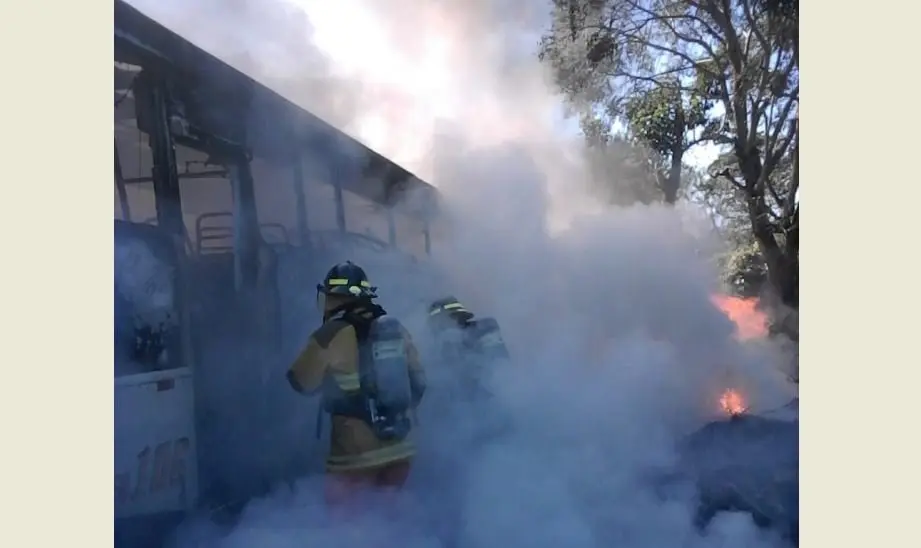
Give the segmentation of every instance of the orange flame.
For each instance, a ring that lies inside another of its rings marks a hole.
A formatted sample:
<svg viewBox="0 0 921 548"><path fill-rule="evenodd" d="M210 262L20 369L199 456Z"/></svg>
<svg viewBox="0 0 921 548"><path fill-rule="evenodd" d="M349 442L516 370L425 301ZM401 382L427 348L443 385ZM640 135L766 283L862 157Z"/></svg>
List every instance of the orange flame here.
<svg viewBox="0 0 921 548"><path fill-rule="evenodd" d="M764 337L768 334L768 319L766 313L758 309L759 300L755 298L743 298L724 295L712 295L711 300L736 326L736 334L739 339L746 340Z"/></svg>
<svg viewBox="0 0 921 548"><path fill-rule="evenodd" d="M744 399L738 391L731 389L727 389L722 395L719 400L720 406L724 412L731 416L737 416L746 412L748 408L745 403Z"/></svg>
<svg viewBox="0 0 921 548"><path fill-rule="evenodd" d="M766 313L758 308L759 302L758 298L743 298L724 295L712 295L711 300L736 326L736 337L741 340L748 340L762 338L768 336L768 318ZM722 411L731 417L742 415L748 410L748 406L742 394L737 390L729 388L719 397L719 404Z"/></svg>

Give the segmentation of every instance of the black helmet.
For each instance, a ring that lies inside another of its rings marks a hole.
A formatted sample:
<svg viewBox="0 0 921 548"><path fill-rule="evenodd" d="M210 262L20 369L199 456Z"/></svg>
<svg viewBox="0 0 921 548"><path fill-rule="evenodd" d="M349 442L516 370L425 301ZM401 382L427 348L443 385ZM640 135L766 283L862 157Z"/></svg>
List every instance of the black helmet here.
<svg viewBox="0 0 921 548"><path fill-rule="evenodd" d="M429 307L429 320L436 321L442 318L449 318L461 323L466 323L474 317L474 314L469 311L453 296L447 296L431 303Z"/></svg>
<svg viewBox="0 0 921 548"><path fill-rule="evenodd" d="M322 284L317 284L317 291L328 295L332 294L348 296L359 298L376 298L376 287L372 287L365 272L361 267L349 261L334 265L326 275Z"/></svg>

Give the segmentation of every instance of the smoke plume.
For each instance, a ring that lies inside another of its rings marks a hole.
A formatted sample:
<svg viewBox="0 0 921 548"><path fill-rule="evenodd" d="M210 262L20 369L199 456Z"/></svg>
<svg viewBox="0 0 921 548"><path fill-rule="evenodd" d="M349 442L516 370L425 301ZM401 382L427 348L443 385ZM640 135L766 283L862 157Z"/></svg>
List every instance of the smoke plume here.
<svg viewBox="0 0 921 548"><path fill-rule="evenodd" d="M450 530L462 547L485 548L504 546L557 547L774 546L778 539L755 528L747 514L722 515L703 535L694 530L689 496L659 497L645 479L648 469L670 464L674 441L715 417L720 392L729 384L742 388L754 410L782 405L789 398L788 389L772 371L782 357L771 345L745 346L733 337L734 324L712 303L718 277L700 255L711 243L681 210L654 206L602 208L590 193L591 176L579 140L533 51L550 6L528 0L338 1L222 0L131 0L132 5L434 184L443 195L442 223L430 263L414 266L390 256L355 251L348 257L364 266L380 289L381 303L403 319L426 352L424 321L426 301L451 292L479 315L498 319L514 359L490 380L498 407L463 414L435 413L435 387L420 410L419 455L405 495L384 505L400 517L381 514L343 530L324 525L320 508L321 480L314 474L249 504L234 527L220 527L203 519L184 524L175 546L263 547L388 545L418 548L444 546L442 530ZM257 451L284 459L295 453L319 462L326 447L312 435L315 403L293 395L283 382L284 362L269 377L278 381L275 412L286 417L275 436ZM311 283L285 289L306 304L290 329L304 336L318 324ZM492 422L497 414L506 418L498 433L482 444L466 434ZM342 255L322 264L288 266L309 270L315 279ZM428 361L432 385L451 375Z"/></svg>

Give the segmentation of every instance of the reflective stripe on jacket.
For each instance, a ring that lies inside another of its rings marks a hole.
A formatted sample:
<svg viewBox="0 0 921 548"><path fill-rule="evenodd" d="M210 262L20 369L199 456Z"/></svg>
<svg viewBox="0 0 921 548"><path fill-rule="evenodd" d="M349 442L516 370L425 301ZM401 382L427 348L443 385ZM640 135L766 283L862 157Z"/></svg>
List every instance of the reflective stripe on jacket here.
<svg viewBox="0 0 921 548"><path fill-rule="evenodd" d="M306 346L291 366L287 376L293 387L301 393L312 393L320 388L328 373L344 392L356 391L359 387L358 362L358 341L354 327L340 320L325 323L312 334ZM410 440L387 441L377 438L370 426L358 418L334 415L331 421L330 449L326 464L328 471L345 471L372 468L412 458L416 449ZM409 366L418 377L424 379L424 372L415 347L409 334L404 330L407 346Z"/></svg>

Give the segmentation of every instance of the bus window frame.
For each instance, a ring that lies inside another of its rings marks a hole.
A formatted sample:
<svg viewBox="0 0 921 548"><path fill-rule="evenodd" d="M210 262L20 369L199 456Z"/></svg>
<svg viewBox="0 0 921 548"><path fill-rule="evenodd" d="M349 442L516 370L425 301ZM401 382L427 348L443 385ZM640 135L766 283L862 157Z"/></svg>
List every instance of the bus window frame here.
<svg viewBox="0 0 921 548"><path fill-rule="evenodd" d="M386 213L388 229L388 240L391 246L398 248L397 237L396 216L393 207L386 207Z"/></svg>
<svg viewBox="0 0 921 548"><path fill-rule="evenodd" d="M182 238L184 234L184 223L182 215L178 170L172 134L169 125L168 88L165 79L149 69L143 68L137 77L135 88L137 129L148 133L152 159L152 176L158 225L172 235Z"/></svg>
<svg viewBox="0 0 921 548"><path fill-rule="evenodd" d="M293 181L296 203L296 218L299 241L302 247L310 245L310 235L306 202L306 195L304 187L305 178L304 180L303 157L299 155L294 158L293 165Z"/></svg>
<svg viewBox="0 0 921 548"><path fill-rule="evenodd" d="M119 155L117 139L114 144L114 169L115 185L119 200L123 220L132 222L132 216L126 188L125 180L122 169Z"/></svg>
<svg viewBox="0 0 921 548"><path fill-rule="evenodd" d="M424 249L426 256L431 256L431 237L429 227L429 223L428 219L423 219L423 227Z"/></svg>
<svg viewBox="0 0 921 548"><path fill-rule="evenodd" d="M169 309L176 328L176 339L168 338L164 350L168 352L168 367L162 368L142 362L148 373L155 371L172 371L190 366L186 349L186 327L183 316L184 312L182 293L183 276L182 259L182 251L175 246L175 239L164 233L156 226L138 223L125 220L115 220L114 237L117 243L140 245L158 262L162 263L169 271L169 282L172 289L172 297ZM118 378L147 373L126 373L115 377ZM173 352L178 350L178 355L174 356Z"/></svg>
<svg viewBox="0 0 921 548"><path fill-rule="evenodd" d="M344 191L340 173L334 171L331 183L334 188L337 228L342 232L347 232L347 223L345 209Z"/></svg>
<svg viewBox="0 0 921 548"><path fill-rule="evenodd" d="M252 287L257 283L259 246L262 239L256 206L254 182L250 166L251 158L247 152L241 149L226 163L233 194L233 217L232 222L234 254L233 252L235 289L239 292Z"/></svg>
<svg viewBox="0 0 921 548"><path fill-rule="evenodd" d="M333 187L336 216L337 230L344 234L349 234L346 215L344 193L347 189L343 183L345 174L338 166L331 166L330 172L330 180L324 182ZM374 204L385 210L388 232L388 242L391 247L400 250L400 245L397 237L396 214L399 209L390 196L377 200L369 200ZM415 214L405 211L399 211L411 219L422 224L421 234L423 238L424 255L431 256L431 246L430 223L428 216ZM298 155L298 161L294 162L295 166L295 179L296 191L298 200L302 200L304 195L303 188L303 163L307 158L307 153L303 152ZM310 231L307 224L306 206L302 210L298 208L297 215L299 229L304 231L307 237L302 237L302 241L307 242L311 241ZM355 193L360 197L366 200L370 199L366 195Z"/></svg>
<svg viewBox="0 0 921 548"><path fill-rule="evenodd" d="M173 140L168 121L169 120L166 79L140 62L141 70L135 78L133 89L135 101L135 118L138 131L147 134L152 159L151 178L154 194L157 226L173 244L173 250L177 259L175 277L175 290L173 307L179 324L179 358L177 363L194 371L195 365L192 343L188 291L188 276L185 258L186 239L179 187L179 179ZM116 182L120 181L123 186L129 183L123 176L116 147ZM150 224L146 222L137 223L129 219L124 209L125 222L136 224ZM116 62L120 58L116 50Z"/></svg>

